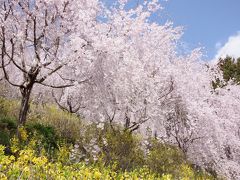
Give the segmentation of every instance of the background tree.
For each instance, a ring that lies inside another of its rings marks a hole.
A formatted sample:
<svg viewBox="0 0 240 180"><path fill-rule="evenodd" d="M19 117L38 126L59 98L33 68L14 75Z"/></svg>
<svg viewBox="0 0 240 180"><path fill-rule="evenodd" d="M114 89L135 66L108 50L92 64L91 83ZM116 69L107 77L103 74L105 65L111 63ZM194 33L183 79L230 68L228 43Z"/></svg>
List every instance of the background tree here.
<svg viewBox="0 0 240 180"><path fill-rule="evenodd" d="M223 74L223 79L227 82L231 80L237 84L239 84L240 82L240 58L236 59L232 57L227 56L227 57L223 59L221 58L220 57L218 65Z"/></svg>
<svg viewBox="0 0 240 180"><path fill-rule="evenodd" d="M232 82L239 85L240 83L240 58L235 59L235 58L228 56L224 57L226 58L220 58L217 65L218 68L221 73L221 76L223 77L216 77L215 79L212 83L214 89L216 89L218 87L223 87L227 85L227 83ZM223 80L220 80L221 79Z"/></svg>

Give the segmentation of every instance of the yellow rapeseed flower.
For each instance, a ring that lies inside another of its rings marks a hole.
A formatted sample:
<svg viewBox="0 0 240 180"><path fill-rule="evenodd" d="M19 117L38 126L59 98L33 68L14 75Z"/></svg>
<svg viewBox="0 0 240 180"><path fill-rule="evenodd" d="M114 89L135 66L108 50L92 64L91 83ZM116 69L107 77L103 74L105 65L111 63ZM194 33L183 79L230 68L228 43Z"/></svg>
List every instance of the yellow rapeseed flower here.
<svg viewBox="0 0 240 180"><path fill-rule="evenodd" d="M21 140L26 141L28 137L27 132L24 128L25 127L19 127L18 130L19 134L21 138Z"/></svg>
<svg viewBox="0 0 240 180"><path fill-rule="evenodd" d="M102 174L98 171L95 171L94 174L94 178L96 179L100 179Z"/></svg>

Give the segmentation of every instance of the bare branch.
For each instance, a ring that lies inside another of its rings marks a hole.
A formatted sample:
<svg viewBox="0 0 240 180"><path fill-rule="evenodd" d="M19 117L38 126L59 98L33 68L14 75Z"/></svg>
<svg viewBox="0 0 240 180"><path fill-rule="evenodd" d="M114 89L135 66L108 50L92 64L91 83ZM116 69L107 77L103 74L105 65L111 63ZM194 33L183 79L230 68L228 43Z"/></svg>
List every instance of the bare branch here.
<svg viewBox="0 0 240 180"><path fill-rule="evenodd" d="M170 80L170 84L169 87L166 90L164 90L166 93L165 93L163 95L159 97L158 100L162 99L164 97L166 98L174 90L174 86L173 85L174 85L174 81L173 81L172 76ZM166 91L167 91L167 92Z"/></svg>
<svg viewBox="0 0 240 180"><path fill-rule="evenodd" d="M54 99L54 100L56 103L60 108L61 109L64 111L68 111L69 110L60 104L60 99L57 99L53 91L52 90L52 95ZM60 96L60 98L61 98L61 97Z"/></svg>
<svg viewBox="0 0 240 180"><path fill-rule="evenodd" d="M44 81L50 76L59 70L64 66L62 65L60 65L54 69L48 73L48 74L44 76L40 79L37 79L36 82L40 84L44 82L42 81Z"/></svg>
<svg viewBox="0 0 240 180"><path fill-rule="evenodd" d="M10 39L11 45L12 46L11 49L11 55L9 55L6 51L6 55L9 57L11 63L11 60L15 66L24 73L27 74L28 72L24 69L26 68L23 68L19 65L17 63L14 59L15 47L15 43L14 45L13 39Z"/></svg>
<svg viewBox="0 0 240 180"><path fill-rule="evenodd" d="M35 81L35 83L48 87L59 89L57 88L61 89L59 88L65 88L74 86L74 84L62 85L52 85L46 84L42 82Z"/></svg>
<svg viewBox="0 0 240 180"><path fill-rule="evenodd" d="M52 91L52 95L54 99L57 104L61 109L70 113L74 113L73 114L78 112L80 109L81 108L85 108L85 106L81 106L81 100L77 101L79 100L76 101L80 104L75 104L74 106L73 101L73 99L71 97L67 96L67 105L68 107L65 106L60 103L61 99L63 95L63 90L62 92L59 98L60 99L57 99L54 93L54 91Z"/></svg>
<svg viewBox="0 0 240 180"><path fill-rule="evenodd" d="M17 84L16 84L10 81L9 77L5 68L6 66L4 60L5 62L6 48L6 44L5 33L5 29L2 25L1 29L2 31L2 36L3 36L2 40L2 44L1 51L2 51L1 56L2 63L1 68L3 69L4 77L7 81L7 82L13 86L17 87L21 87L21 85Z"/></svg>

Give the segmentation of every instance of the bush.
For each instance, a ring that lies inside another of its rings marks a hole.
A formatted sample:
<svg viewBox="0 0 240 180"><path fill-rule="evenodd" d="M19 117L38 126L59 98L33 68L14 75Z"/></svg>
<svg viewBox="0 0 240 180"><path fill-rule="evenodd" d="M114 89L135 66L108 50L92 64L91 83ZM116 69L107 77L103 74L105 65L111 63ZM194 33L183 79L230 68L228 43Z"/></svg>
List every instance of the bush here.
<svg viewBox="0 0 240 180"><path fill-rule="evenodd" d="M48 105L42 106L31 104L30 112L28 118L28 122L31 123L36 123L43 124L50 127L54 127L54 130L55 128L57 134L62 138L67 139L67 141L74 143L81 135L81 131L84 127L84 126L81 119L75 115L61 110L56 107L56 106L52 105Z"/></svg>
<svg viewBox="0 0 240 180"><path fill-rule="evenodd" d="M186 160L184 155L177 147L161 143L159 141L155 140L151 140L148 154L147 159L147 166L155 172L159 173L160 174L165 174L169 173L175 176L179 176L181 169L182 164L186 164Z"/></svg>
<svg viewBox="0 0 240 180"><path fill-rule="evenodd" d="M86 125L84 130L81 136L78 140L78 148L74 151L81 151L75 154L80 154L80 157L74 159L83 160L89 163L99 163L105 166L109 166L113 167L117 170L131 170L142 165L144 160L144 154L141 148L141 143L140 139L135 135L123 130L119 125L115 125L113 130L110 125L106 123L102 129L97 127L94 123L90 125Z"/></svg>
<svg viewBox="0 0 240 180"><path fill-rule="evenodd" d="M141 143L140 138L133 134L128 131L124 131L119 127L115 126L115 130L111 129L107 124L104 130L102 130L99 140L99 146L101 147L102 151L102 159L105 165L113 165L113 161L115 163L115 167L116 169L127 170L133 170L131 169L142 167L144 164L144 153L142 148L141 150Z"/></svg>
<svg viewBox="0 0 240 180"><path fill-rule="evenodd" d="M46 104L45 106L33 104L34 103L30 103L30 108L28 114L27 124L32 124L36 123L51 127L53 127L58 135L62 138L66 139L70 142L75 142L81 135L81 131L84 127L84 126L81 119L75 115L66 112L61 110L56 106L50 104ZM0 116L6 117L15 121L13 122L16 124L19 112L20 102L17 100L11 100L1 97L0 98Z"/></svg>
<svg viewBox="0 0 240 180"><path fill-rule="evenodd" d="M41 141L41 146L42 146L47 150L53 149L57 149L58 148L57 144L60 140L58 135L56 133L55 129L53 127L46 125L45 125L38 123L31 123L26 125L26 129L29 135L32 136L38 137L38 141Z"/></svg>
<svg viewBox="0 0 240 180"><path fill-rule="evenodd" d="M13 137L13 136L16 132L17 127L16 122L14 119L8 117L2 116L0 114L0 144L2 144L6 146L8 146L10 143L10 138Z"/></svg>
<svg viewBox="0 0 240 180"><path fill-rule="evenodd" d="M9 145L10 141L10 139L9 134L3 131L0 131L0 144L7 145Z"/></svg>
<svg viewBox="0 0 240 180"><path fill-rule="evenodd" d="M9 117L13 119L17 119L19 112L19 110L20 102L16 100L8 100L2 97L0 97L0 115L2 116Z"/></svg>

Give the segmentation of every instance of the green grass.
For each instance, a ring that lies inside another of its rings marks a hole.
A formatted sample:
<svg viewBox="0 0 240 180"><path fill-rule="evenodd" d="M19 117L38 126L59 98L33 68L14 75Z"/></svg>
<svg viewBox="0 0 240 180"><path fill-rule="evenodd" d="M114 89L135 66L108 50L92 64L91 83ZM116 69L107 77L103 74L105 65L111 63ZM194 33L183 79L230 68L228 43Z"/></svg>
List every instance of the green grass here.
<svg viewBox="0 0 240 180"><path fill-rule="evenodd" d="M29 113L26 125L19 131L22 138L20 141L16 138L17 123L17 118L19 106L19 101L0 98L0 143L6 147L8 152L12 157L3 153L0 158L0 179L3 178L17 179L22 174L21 178L26 179L40 177L43 179L61 179L73 178L98 179L180 179L214 179L214 177L203 171L198 171L193 168L181 151L177 147L159 142L154 139L149 139L150 147L146 155L142 147L142 137L138 134L133 134L125 130L120 125L114 125L114 130L106 123L103 129L99 129L96 124L87 125L78 117L63 111L53 105L39 106L31 103ZM72 151L77 149L73 147L74 143L78 143L79 147L77 151L81 154L85 153L85 156L80 161L76 161L70 158ZM95 153L90 149L96 146L99 148L99 152ZM28 156L23 155L27 153L32 153L32 158L27 160ZM1 168L4 163L8 163L5 169ZM40 162L45 158L43 165ZM96 144L91 144L93 139ZM95 160L94 156L98 157Z"/></svg>

